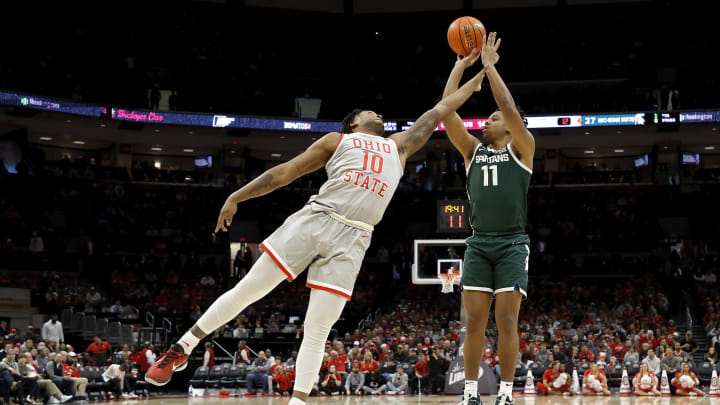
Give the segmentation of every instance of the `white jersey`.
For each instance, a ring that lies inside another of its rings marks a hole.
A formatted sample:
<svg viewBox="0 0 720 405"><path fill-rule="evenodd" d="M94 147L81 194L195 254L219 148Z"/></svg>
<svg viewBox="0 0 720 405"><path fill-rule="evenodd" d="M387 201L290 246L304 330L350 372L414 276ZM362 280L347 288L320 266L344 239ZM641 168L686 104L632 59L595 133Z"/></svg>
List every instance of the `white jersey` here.
<svg viewBox="0 0 720 405"><path fill-rule="evenodd" d="M342 135L334 153L326 164L328 179L321 187L318 194L311 197L310 202L314 211L329 210L354 221L360 221L374 226L380 221L404 173L396 143L390 138L356 132Z"/></svg>

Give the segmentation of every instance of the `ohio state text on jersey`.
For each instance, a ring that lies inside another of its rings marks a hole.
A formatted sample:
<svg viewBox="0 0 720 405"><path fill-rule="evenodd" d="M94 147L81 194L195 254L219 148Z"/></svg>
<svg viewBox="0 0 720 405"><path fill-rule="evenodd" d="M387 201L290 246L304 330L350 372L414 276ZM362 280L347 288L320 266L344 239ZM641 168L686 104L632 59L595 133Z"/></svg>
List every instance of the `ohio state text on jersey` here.
<svg viewBox="0 0 720 405"><path fill-rule="evenodd" d="M404 172L396 143L388 138L356 132L342 135L334 153L326 165L328 179L321 187L318 194L311 197L310 202L315 210L331 210L349 219L375 225L380 221L393 195Z"/></svg>

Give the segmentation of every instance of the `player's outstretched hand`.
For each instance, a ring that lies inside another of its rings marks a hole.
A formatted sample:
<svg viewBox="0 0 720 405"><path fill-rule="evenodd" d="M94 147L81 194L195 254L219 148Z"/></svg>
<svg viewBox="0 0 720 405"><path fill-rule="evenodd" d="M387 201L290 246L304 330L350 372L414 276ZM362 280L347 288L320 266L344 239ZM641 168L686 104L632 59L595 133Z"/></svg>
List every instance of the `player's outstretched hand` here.
<svg viewBox="0 0 720 405"><path fill-rule="evenodd" d="M456 65L464 70L475 64L478 59L479 59L481 55L480 51L476 48L474 48L470 55L464 57L457 55Z"/></svg>
<svg viewBox="0 0 720 405"><path fill-rule="evenodd" d="M496 32L492 32L483 38L483 46L481 54L481 58L484 66L486 67L492 64L496 64L499 60L499 56L497 52L501 42L501 38L496 38L497 34Z"/></svg>
<svg viewBox="0 0 720 405"><path fill-rule="evenodd" d="M475 81L474 91L477 92L481 90L483 80L484 80L485 75L487 67L485 67L471 80Z"/></svg>
<svg viewBox="0 0 720 405"><path fill-rule="evenodd" d="M237 203L230 198L228 198L224 204L220 212L217 224L214 232L218 232L220 230L227 232L227 228L231 225L233 217L237 211Z"/></svg>

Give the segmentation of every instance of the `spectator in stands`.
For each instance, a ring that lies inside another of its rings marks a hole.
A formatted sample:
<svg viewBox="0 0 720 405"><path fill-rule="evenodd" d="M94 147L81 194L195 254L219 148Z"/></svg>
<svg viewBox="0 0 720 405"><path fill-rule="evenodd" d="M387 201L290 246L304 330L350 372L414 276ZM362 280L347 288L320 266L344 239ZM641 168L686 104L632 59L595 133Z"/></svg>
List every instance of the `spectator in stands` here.
<svg viewBox="0 0 720 405"><path fill-rule="evenodd" d="M146 362L147 361L143 351L138 351L136 346L132 345L130 348L130 354L128 355L128 359L131 366L135 365L140 368L141 372L145 372L149 367Z"/></svg>
<svg viewBox="0 0 720 405"><path fill-rule="evenodd" d="M0 363L0 372L7 371L13 379L15 388L14 389L20 403L24 403L35 404L35 400L38 396L37 377L33 378L27 377L27 372L21 373L20 364L16 359L16 349L11 349L6 352L6 356ZM25 357L22 355L21 360L23 367L23 371L27 370L24 365L25 361ZM12 389L13 383L11 383L11 391Z"/></svg>
<svg viewBox="0 0 720 405"><path fill-rule="evenodd" d="M90 286L89 290L85 297L86 306L85 307L85 311L90 313L97 312L102 301L102 295L96 290L94 286Z"/></svg>
<svg viewBox="0 0 720 405"><path fill-rule="evenodd" d="M38 231L33 231L32 233L32 237L29 244L29 251L33 254L39 254L43 252L44 250L44 245L43 240Z"/></svg>
<svg viewBox="0 0 720 405"><path fill-rule="evenodd" d="M592 361L590 364L590 368L584 373L583 380L583 393L590 394L599 394L610 395L610 391L608 390L607 379L604 371L599 369L597 362Z"/></svg>
<svg viewBox="0 0 720 405"><path fill-rule="evenodd" d="M378 371L379 366L377 361L373 359L373 355L371 351L366 351L364 355L362 364L361 365L361 372L367 376L368 373L372 373Z"/></svg>
<svg viewBox="0 0 720 405"><path fill-rule="evenodd" d="M339 394L342 392L342 383L341 385L342 377L336 372L335 365L330 365L328 371L328 372L320 385L321 385L321 391L328 395Z"/></svg>
<svg viewBox="0 0 720 405"><path fill-rule="evenodd" d="M363 391L368 394L373 395L378 395L384 393L387 388L386 379L378 372L366 374L365 382L363 387Z"/></svg>
<svg viewBox="0 0 720 405"><path fill-rule="evenodd" d="M110 307L110 312L116 314L117 314L121 313L123 309L123 304L122 306L121 300L116 300L114 304Z"/></svg>
<svg viewBox="0 0 720 405"><path fill-rule="evenodd" d="M407 361L407 363L409 363L412 365L416 364L419 360L419 357L416 349L412 348L414 349L409 349L409 353Z"/></svg>
<svg viewBox="0 0 720 405"><path fill-rule="evenodd" d="M206 342L205 345L205 351L203 357L203 366L210 368L214 367L215 363L215 354L212 348L212 343L210 342Z"/></svg>
<svg viewBox="0 0 720 405"><path fill-rule="evenodd" d="M671 380L671 384L676 388L675 394L681 396L688 396L695 394L702 396L706 394L698 388L699 380L694 372L690 371L690 367L687 362L683 362L680 369Z"/></svg>
<svg viewBox="0 0 720 405"><path fill-rule="evenodd" d="M633 364L639 363L640 359L639 354L635 349L634 345L631 345L627 347L627 351L624 356L623 358L623 362L629 362Z"/></svg>
<svg viewBox="0 0 720 405"><path fill-rule="evenodd" d="M445 374L449 367L449 362L441 348L431 348L429 349L430 353L427 364L430 393L433 394L440 394L444 392Z"/></svg>
<svg viewBox="0 0 720 405"><path fill-rule="evenodd" d="M33 362L32 354L28 353L24 353L26 361L25 364L28 369L28 376L32 377L37 375L38 379L37 381L40 392L45 394L44 396L49 398L47 403L50 404L64 403L71 399L73 395L66 395L62 394L55 384L51 380L43 378L42 373L38 372L37 367ZM32 371L29 369L32 367Z"/></svg>
<svg viewBox="0 0 720 405"><path fill-rule="evenodd" d="M58 320L58 315L52 315L50 320L44 323L41 331L41 335L43 340L47 341L51 340L57 342L64 342L63 324Z"/></svg>
<svg viewBox="0 0 720 405"><path fill-rule="evenodd" d="M64 364L62 360L62 354L56 353L52 360L48 362L45 368L45 372L47 376L58 388L62 393L70 393L74 392L73 382L71 377L65 375L64 370Z"/></svg>
<svg viewBox="0 0 720 405"><path fill-rule="evenodd" d="M647 363L643 362L640 366L639 370L633 378L632 382L635 395L640 396L647 396L652 394L660 397L660 393L657 389L658 381L656 374L650 371Z"/></svg>
<svg viewBox="0 0 720 405"><path fill-rule="evenodd" d="M347 355L343 355L342 359L339 354L336 350L330 350L330 359L327 365L328 369L332 366L334 366L337 374L341 376L341 387L345 380L347 374L345 366L347 358Z"/></svg>
<svg viewBox="0 0 720 405"><path fill-rule="evenodd" d="M692 332L691 331L687 331L685 337L682 341L681 344L681 348L687 352L689 354L694 354L698 349L697 343L694 340L692 336Z"/></svg>
<svg viewBox="0 0 720 405"><path fill-rule="evenodd" d="M428 393L429 383L428 368L427 364L429 357L426 350L423 350L423 355L416 363L414 368L415 372L415 380L413 381L419 380L421 389L423 393ZM414 381L412 385L415 385Z"/></svg>
<svg viewBox="0 0 720 405"><path fill-rule="evenodd" d="M674 349L673 354L674 356L679 358L683 361L689 361L690 357L688 353L683 350L681 345L680 342L675 342L674 345Z"/></svg>
<svg viewBox="0 0 720 405"><path fill-rule="evenodd" d="M112 351L110 344L106 341L102 340L98 334L93 337L93 343L90 344L86 350L86 352L90 354L98 365L102 365L106 364L107 359L109 355Z"/></svg>
<svg viewBox="0 0 720 405"><path fill-rule="evenodd" d="M345 385L345 389L346 395L360 395L365 382L365 374L360 372L360 364L356 363L352 363L352 372L348 374L346 378Z"/></svg>
<svg viewBox="0 0 720 405"><path fill-rule="evenodd" d="M662 370L666 370L671 376L681 370L682 362L680 358L674 356L672 350L667 350L664 357L661 361L661 366Z"/></svg>
<svg viewBox="0 0 720 405"><path fill-rule="evenodd" d="M566 354L562 352L559 345L555 344L553 347L552 354L554 359L561 362L562 363L564 363L568 361Z"/></svg>
<svg viewBox="0 0 720 405"><path fill-rule="evenodd" d="M63 367L65 376L70 376L73 384L74 389L73 396L87 399L86 388L88 383L88 379L81 376L76 366L77 362L77 356L75 352L69 352L67 355L67 360Z"/></svg>
<svg viewBox="0 0 720 405"><path fill-rule="evenodd" d="M408 388L408 374L404 372L404 368L399 364L396 368L396 372L392 374L390 381L387 384L387 394L390 395L398 394L402 395L405 394Z"/></svg>
<svg viewBox="0 0 720 405"><path fill-rule="evenodd" d="M23 341L32 340L33 342L37 342L40 340L40 336L36 333L36 330L33 325L28 325L25 333L23 333L22 338Z"/></svg>
<svg viewBox="0 0 720 405"><path fill-rule="evenodd" d="M287 371L283 365L278 365L275 369L274 377L277 388L275 392L284 396L291 394L294 380L294 371Z"/></svg>
<svg viewBox="0 0 720 405"><path fill-rule="evenodd" d="M35 362L37 365L37 372L41 375L45 374L45 368L48 362L48 353L46 347L39 347L37 350L37 357L35 358Z"/></svg>
<svg viewBox="0 0 720 405"><path fill-rule="evenodd" d="M126 372L130 370L129 364L125 363L123 364L113 364L108 367L102 375L103 380L110 385L111 389L115 396L115 398L121 398L128 399L137 398L137 396L134 392L130 382L126 377Z"/></svg>
<svg viewBox="0 0 720 405"><path fill-rule="evenodd" d="M535 353L535 362L539 364L542 367L547 367L549 363L548 362L548 358L550 355L550 351L547 350L547 345L544 341L540 346L539 350Z"/></svg>
<svg viewBox="0 0 720 405"><path fill-rule="evenodd" d="M595 356L593 352L589 349L587 345L583 345L581 351L578 356L578 360L582 362L592 362L595 360Z"/></svg>
<svg viewBox="0 0 720 405"><path fill-rule="evenodd" d="M708 348L708 352L704 355L704 360L712 363L713 364L717 364L718 362L718 357L719 359L718 353L715 348L715 347L711 346Z"/></svg>
<svg viewBox="0 0 720 405"><path fill-rule="evenodd" d="M246 343L243 339L238 342L238 350L234 354L234 360L233 364L251 364L250 355L250 350L246 347Z"/></svg>
<svg viewBox="0 0 720 405"><path fill-rule="evenodd" d="M405 363L409 362L408 361L408 355L409 357L408 348L403 344L399 344L397 350L394 351L392 356L393 360L396 364Z"/></svg>
<svg viewBox="0 0 720 405"><path fill-rule="evenodd" d="M655 354L654 349L649 349L647 356L642 361L643 364L647 364L650 371L656 375L660 374L662 369L661 366L661 361Z"/></svg>
<svg viewBox="0 0 720 405"><path fill-rule="evenodd" d="M113 356L113 363L116 364L120 364L125 362L128 360L131 353L127 344L123 344L122 349L116 352Z"/></svg>
<svg viewBox="0 0 720 405"><path fill-rule="evenodd" d="M255 395L255 383L259 381L261 384L263 393L268 394L267 377L270 371L271 365L270 361L266 357L265 352L260 351L257 358L250 367L250 371L246 377L247 383L247 389L248 395Z"/></svg>
<svg viewBox="0 0 720 405"><path fill-rule="evenodd" d="M286 361L285 364L286 368L294 368L297 362L297 355L298 355L297 351L293 351L292 350L291 355Z"/></svg>
<svg viewBox="0 0 720 405"><path fill-rule="evenodd" d="M271 365L274 364L275 364L275 359L273 355L271 350L269 348L265 350L265 355L266 359L268 359Z"/></svg>
<svg viewBox="0 0 720 405"><path fill-rule="evenodd" d="M150 343L146 342L146 346L144 350L145 360L147 365L151 365L154 364L157 358L157 355L154 350L155 348L153 344L148 344ZM141 368L141 371L146 371Z"/></svg>

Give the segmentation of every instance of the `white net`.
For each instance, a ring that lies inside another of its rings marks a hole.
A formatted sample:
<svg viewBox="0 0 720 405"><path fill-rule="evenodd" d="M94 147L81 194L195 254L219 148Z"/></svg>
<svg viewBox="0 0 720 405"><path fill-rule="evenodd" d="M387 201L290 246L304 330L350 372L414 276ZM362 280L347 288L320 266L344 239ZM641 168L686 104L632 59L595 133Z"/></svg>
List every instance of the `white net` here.
<svg viewBox="0 0 720 405"><path fill-rule="evenodd" d="M450 272L446 274L441 274L437 277L440 279L442 284L442 288L441 292L444 293L452 293L453 291L453 286L455 279L458 275L454 272Z"/></svg>

